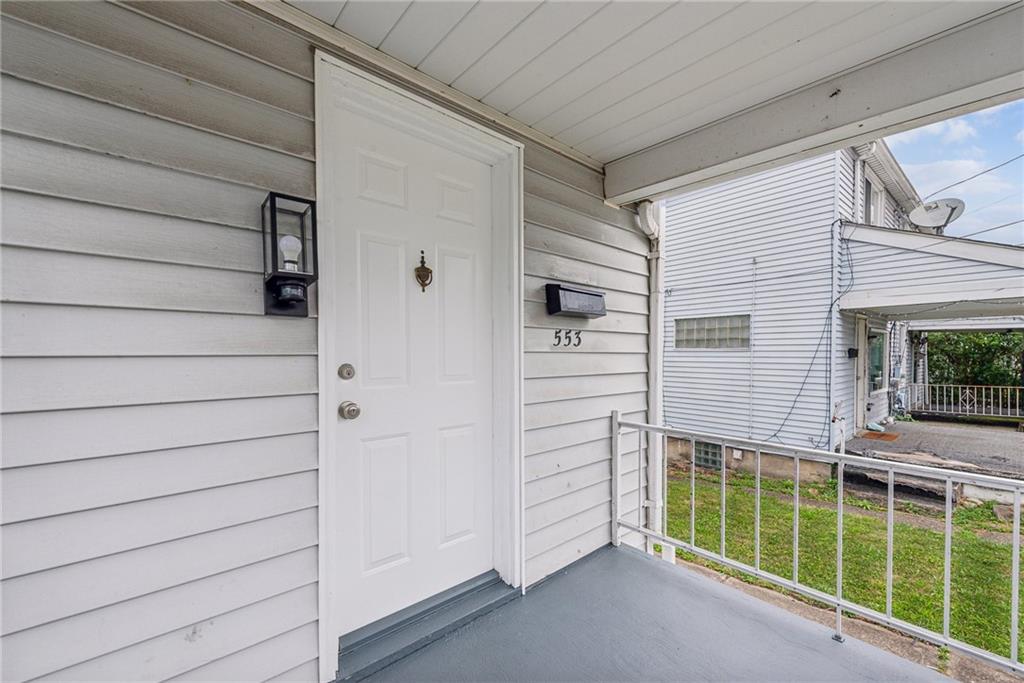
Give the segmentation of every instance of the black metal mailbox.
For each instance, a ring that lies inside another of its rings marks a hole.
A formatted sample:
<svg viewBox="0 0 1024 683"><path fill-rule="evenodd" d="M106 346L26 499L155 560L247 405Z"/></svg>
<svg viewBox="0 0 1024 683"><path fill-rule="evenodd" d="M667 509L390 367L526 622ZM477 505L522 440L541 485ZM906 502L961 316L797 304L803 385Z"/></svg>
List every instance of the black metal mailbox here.
<svg viewBox="0 0 1024 683"><path fill-rule="evenodd" d="M562 284L548 283L545 287L546 293L547 311L549 315L557 315L592 318L606 316L606 309L604 299L604 292L591 290Z"/></svg>

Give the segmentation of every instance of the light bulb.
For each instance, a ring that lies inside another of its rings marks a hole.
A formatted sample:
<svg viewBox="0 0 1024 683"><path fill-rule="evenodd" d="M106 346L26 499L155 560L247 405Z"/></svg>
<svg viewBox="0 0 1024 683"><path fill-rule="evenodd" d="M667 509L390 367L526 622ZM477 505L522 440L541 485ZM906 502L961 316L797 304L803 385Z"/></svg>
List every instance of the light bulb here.
<svg viewBox="0 0 1024 683"><path fill-rule="evenodd" d="M289 271L298 271L298 259L302 249L302 244L300 240L293 235L285 235L279 239L279 248L283 258L283 269Z"/></svg>

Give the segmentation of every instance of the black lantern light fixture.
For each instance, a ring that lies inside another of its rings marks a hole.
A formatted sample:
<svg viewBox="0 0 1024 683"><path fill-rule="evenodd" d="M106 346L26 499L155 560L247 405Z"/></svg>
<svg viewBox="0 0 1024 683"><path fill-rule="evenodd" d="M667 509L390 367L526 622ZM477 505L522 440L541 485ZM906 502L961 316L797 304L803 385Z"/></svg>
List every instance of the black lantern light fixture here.
<svg viewBox="0 0 1024 683"><path fill-rule="evenodd" d="M317 258L316 209L314 201L270 191L262 205L262 223L265 279L264 292L265 314L301 317L308 316L308 286L317 280Z"/></svg>

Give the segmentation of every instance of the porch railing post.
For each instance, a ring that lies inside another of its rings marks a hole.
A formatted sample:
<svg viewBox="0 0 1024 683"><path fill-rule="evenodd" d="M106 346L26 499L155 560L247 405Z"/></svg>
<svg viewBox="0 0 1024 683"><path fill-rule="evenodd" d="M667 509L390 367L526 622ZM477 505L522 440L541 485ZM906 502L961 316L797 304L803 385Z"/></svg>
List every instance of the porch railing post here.
<svg viewBox="0 0 1024 683"><path fill-rule="evenodd" d="M760 571L760 557L761 553L760 540L761 495L761 450L759 446L755 451L755 498L754 543L754 569Z"/></svg>
<svg viewBox="0 0 1024 683"><path fill-rule="evenodd" d="M662 435L661 462L660 520L660 530L663 535L669 536L668 529L668 462L669 458L668 443L668 435ZM662 559L675 564L675 547L663 543L662 548Z"/></svg>
<svg viewBox="0 0 1024 683"><path fill-rule="evenodd" d="M619 523L621 498L620 491L621 482L620 443L620 412L616 410L611 413L611 455L612 459L611 468L611 494L612 498L611 515L611 538L614 546L618 546L622 543Z"/></svg>
<svg viewBox="0 0 1024 683"><path fill-rule="evenodd" d="M696 505L695 496L695 489L696 479L695 475L696 465L696 454L695 439L691 438L690 441L691 459L690 476L690 498L689 502L690 506L690 514L689 518L690 526L689 530L691 547L696 545L695 540L695 509Z"/></svg>
<svg viewBox="0 0 1024 683"><path fill-rule="evenodd" d="M952 509L953 487L952 478L947 478L945 492L944 562L943 605L943 635L947 640L950 636L951 579L952 533Z"/></svg>
<svg viewBox="0 0 1024 683"><path fill-rule="evenodd" d="M844 507L844 462L839 462L838 467L837 496L837 533L836 572L836 598L835 633L832 638L839 642L843 642L842 619L843 583L843 541L844 521L843 517Z"/></svg>
<svg viewBox="0 0 1024 683"><path fill-rule="evenodd" d="M893 567L894 545L894 471L889 468L887 486L887 513L886 517L887 523L886 554L886 616L892 618L893 586Z"/></svg>
<svg viewBox="0 0 1024 683"><path fill-rule="evenodd" d="M1018 642L1019 634L1020 545L1021 503L1021 491L1018 487L1013 494L1012 556L1011 585L1011 658L1014 662L1019 661Z"/></svg>
<svg viewBox="0 0 1024 683"><path fill-rule="evenodd" d="M721 456L720 463L720 547L719 552L720 556L725 557L726 551L726 457L727 447L724 441L720 446L720 452Z"/></svg>
<svg viewBox="0 0 1024 683"><path fill-rule="evenodd" d="M794 459L793 511L792 552L792 580L795 584L799 582L799 518L800 514L799 510L800 504L800 459L797 455Z"/></svg>

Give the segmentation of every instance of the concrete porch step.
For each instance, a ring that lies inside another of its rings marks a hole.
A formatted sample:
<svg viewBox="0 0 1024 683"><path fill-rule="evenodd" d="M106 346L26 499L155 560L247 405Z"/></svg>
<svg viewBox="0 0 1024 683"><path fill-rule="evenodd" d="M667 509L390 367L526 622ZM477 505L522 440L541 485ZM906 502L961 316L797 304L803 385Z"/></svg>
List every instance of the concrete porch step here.
<svg viewBox="0 0 1024 683"><path fill-rule="evenodd" d="M506 603L519 595L519 591L504 583L496 571L492 570L341 637L340 642L337 680L356 681L368 676L437 640L474 619Z"/></svg>

